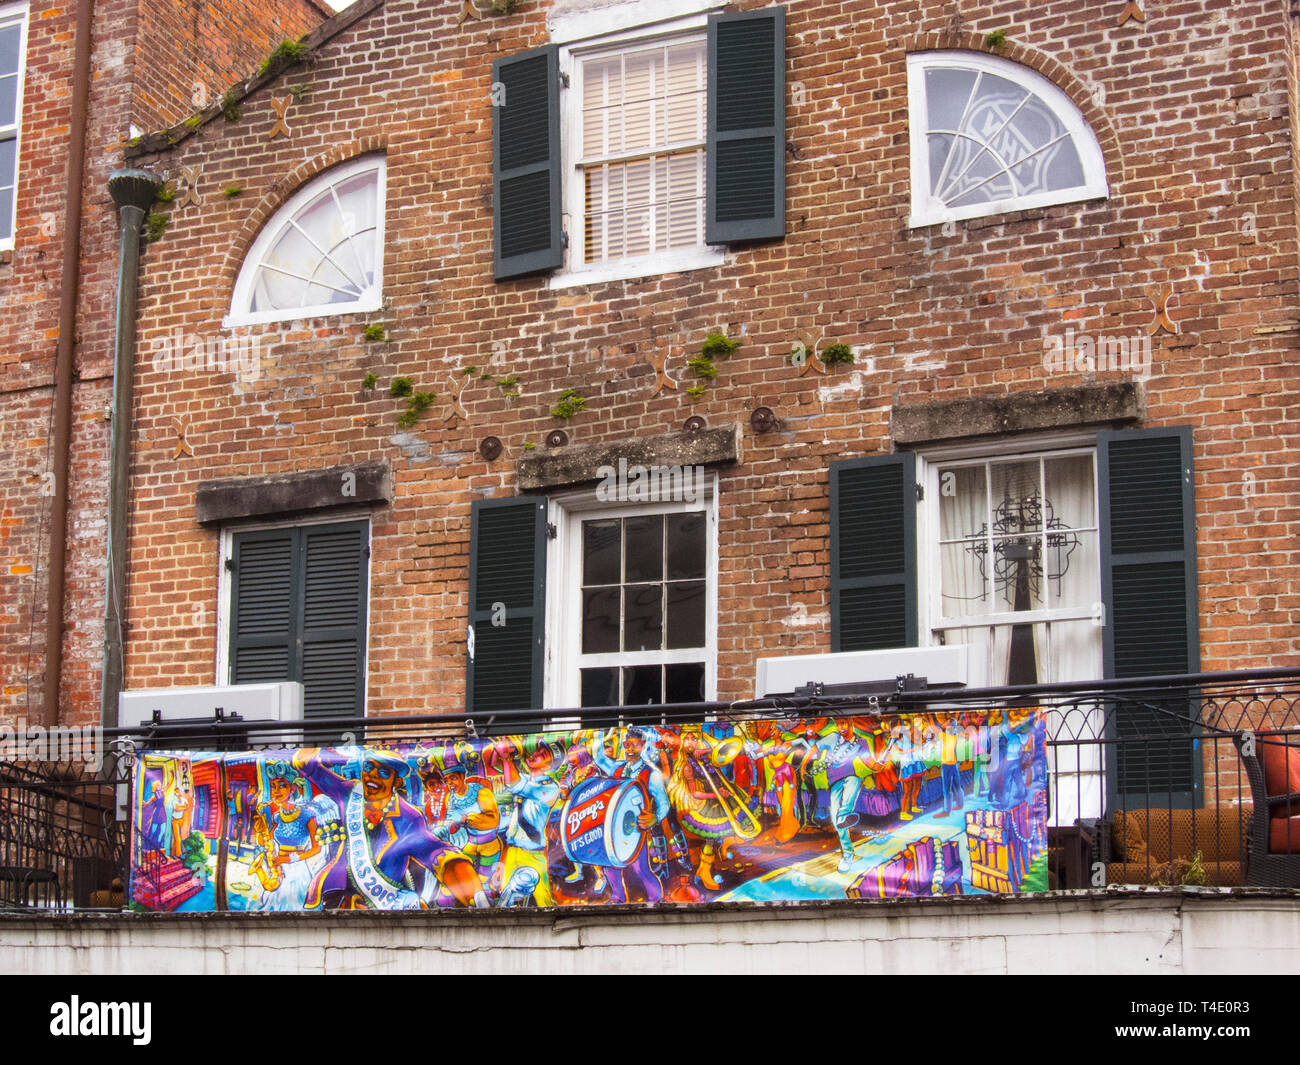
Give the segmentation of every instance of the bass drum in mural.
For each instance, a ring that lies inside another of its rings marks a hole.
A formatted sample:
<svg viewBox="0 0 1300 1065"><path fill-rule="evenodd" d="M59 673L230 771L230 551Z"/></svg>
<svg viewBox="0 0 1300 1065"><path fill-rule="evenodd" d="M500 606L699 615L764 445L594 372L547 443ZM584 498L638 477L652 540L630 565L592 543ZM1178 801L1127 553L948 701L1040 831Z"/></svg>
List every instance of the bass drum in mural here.
<svg viewBox="0 0 1300 1065"><path fill-rule="evenodd" d="M150 752L139 756L134 777L130 906L147 911L284 911L566 906L871 898L1035 891L1047 889L1047 759L1043 721L1033 708L870 716L780 718L666 727L639 726L454 742L418 742L234 753Z"/></svg>

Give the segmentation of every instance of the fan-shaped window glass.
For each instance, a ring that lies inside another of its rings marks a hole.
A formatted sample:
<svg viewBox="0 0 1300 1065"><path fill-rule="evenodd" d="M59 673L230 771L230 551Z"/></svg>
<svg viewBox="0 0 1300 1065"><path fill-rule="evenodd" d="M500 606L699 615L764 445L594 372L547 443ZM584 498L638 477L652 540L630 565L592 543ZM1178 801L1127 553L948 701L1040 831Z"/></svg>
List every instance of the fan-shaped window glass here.
<svg viewBox="0 0 1300 1065"><path fill-rule="evenodd" d="M382 157L369 157L332 169L300 189L263 228L244 262L235 289L229 324L265 322L326 314L375 310L380 306L383 251L383 215L385 163Z"/></svg>
<svg viewBox="0 0 1300 1065"><path fill-rule="evenodd" d="M1108 194L1102 154L1093 132L1077 108L1055 85L1026 67L992 57L970 53L932 52L908 56L908 71L912 172L912 226L920 226L989 214L1104 197Z"/></svg>

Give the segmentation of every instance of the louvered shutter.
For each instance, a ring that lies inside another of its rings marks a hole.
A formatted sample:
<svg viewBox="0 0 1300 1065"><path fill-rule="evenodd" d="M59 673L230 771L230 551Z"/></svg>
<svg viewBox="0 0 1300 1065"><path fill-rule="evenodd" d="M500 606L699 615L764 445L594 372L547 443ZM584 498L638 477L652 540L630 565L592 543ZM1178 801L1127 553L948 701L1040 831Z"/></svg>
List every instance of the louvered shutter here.
<svg viewBox="0 0 1300 1065"><path fill-rule="evenodd" d="M560 139L558 47L549 45L494 61L492 72L494 183L495 279L502 280L557 268L562 264Z"/></svg>
<svg viewBox="0 0 1300 1065"><path fill-rule="evenodd" d="M476 501L472 506L469 590L469 619L466 708L477 715L503 710L541 708L543 698L547 515L545 498L518 497L509 499Z"/></svg>
<svg viewBox="0 0 1300 1065"><path fill-rule="evenodd" d="M785 9L775 7L757 11L711 14L708 23L708 108L706 241L712 244L779 238L785 233Z"/></svg>
<svg viewBox="0 0 1300 1065"><path fill-rule="evenodd" d="M230 679L233 685L295 679L296 638L298 589L297 539L292 528L237 534L233 540L231 561L232 583L230 638Z"/></svg>
<svg viewBox="0 0 1300 1065"><path fill-rule="evenodd" d="M1100 432L1098 439L1102 588L1105 616L1103 639L1105 677L1118 678L1194 673L1200 671L1191 428ZM1117 746L1116 771L1112 784L1121 803L1127 795L1142 803L1188 805L1199 789L1200 768L1195 743L1171 714L1187 717L1187 702L1177 698L1156 709L1156 699L1144 697L1150 708L1122 704L1113 716Z"/></svg>
<svg viewBox="0 0 1300 1065"><path fill-rule="evenodd" d="M916 508L915 455L908 453L832 462L830 469L831 640L833 652L911 647L918 644L916 561Z"/></svg>
<svg viewBox="0 0 1300 1065"><path fill-rule="evenodd" d="M366 622L368 587L368 527L365 521L239 533L233 537L230 645L230 677L233 684L290 680L304 683L304 717L362 716L364 709Z"/></svg>
<svg viewBox="0 0 1300 1065"><path fill-rule="evenodd" d="M363 522L342 525L307 526L299 530L302 542L303 590L301 601L301 660L300 677L304 685L304 713L307 718L338 716L361 716L364 712L365 635L367 592L367 525Z"/></svg>

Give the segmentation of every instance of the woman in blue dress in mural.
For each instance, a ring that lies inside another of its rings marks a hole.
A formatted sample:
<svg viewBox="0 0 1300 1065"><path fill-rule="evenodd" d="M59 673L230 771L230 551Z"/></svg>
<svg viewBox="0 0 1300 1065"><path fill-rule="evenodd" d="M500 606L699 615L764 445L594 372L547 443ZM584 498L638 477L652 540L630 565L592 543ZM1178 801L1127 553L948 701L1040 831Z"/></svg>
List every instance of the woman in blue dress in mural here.
<svg viewBox="0 0 1300 1065"><path fill-rule="evenodd" d="M259 804L258 813L265 822L270 845L264 848L265 859L280 876L280 884L272 890L263 890L256 907L266 911L295 911L302 910L315 870L308 860L321 852L315 813L308 807L299 805L296 800L305 783L301 774L286 762L278 761L268 764L266 771L269 782L270 802Z"/></svg>

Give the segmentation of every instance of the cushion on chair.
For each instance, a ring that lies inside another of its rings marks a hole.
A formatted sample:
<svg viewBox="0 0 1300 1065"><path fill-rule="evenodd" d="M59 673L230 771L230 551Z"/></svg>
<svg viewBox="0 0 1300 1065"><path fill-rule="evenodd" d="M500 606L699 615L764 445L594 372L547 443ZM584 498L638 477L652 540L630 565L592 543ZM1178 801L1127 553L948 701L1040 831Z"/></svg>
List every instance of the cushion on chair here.
<svg viewBox="0 0 1300 1065"><path fill-rule="evenodd" d="M1300 854L1300 812L1289 818L1283 816L1271 818L1269 824L1269 839L1268 848L1270 853L1283 854Z"/></svg>
<svg viewBox="0 0 1300 1065"><path fill-rule="evenodd" d="M1264 772L1266 789L1270 796L1300 792L1300 746L1285 744L1278 738L1261 738L1259 745Z"/></svg>

